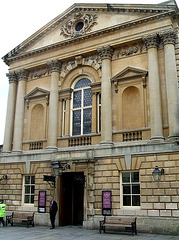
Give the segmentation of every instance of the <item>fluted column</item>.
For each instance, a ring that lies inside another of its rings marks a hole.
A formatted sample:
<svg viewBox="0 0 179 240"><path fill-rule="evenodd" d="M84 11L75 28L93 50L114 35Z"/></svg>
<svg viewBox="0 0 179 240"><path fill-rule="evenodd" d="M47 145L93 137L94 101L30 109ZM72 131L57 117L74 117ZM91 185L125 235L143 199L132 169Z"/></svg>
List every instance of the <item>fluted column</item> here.
<svg viewBox="0 0 179 240"><path fill-rule="evenodd" d="M49 109L48 128L47 145L47 149L52 149L52 150L57 148L57 144L58 126L58 85L60 77L61 65L62 65L61 61L57 60L53 60L53 61L47 63L51 72L51 83L50 92Z"/></svg>
<svg viewBox="0 0 179 240"><path fill-rule="evenodd" d="M13 139L14 119L15 111L16 100L17 86L17 76L15 72L11 72L7 74L7 76L9 79L9 86L8 99L6 117L5 128L4 139L3 148L3 152L6 153L11 152L12 143Z"/></svg>
<svg viewBox="0 0 179 240"><path fill-rule="evenodd" d="M158 52L157 47L158 49L158 43L159 39L157 34L150 34L152 35L144 36L143 40L148 51L148 61L149 81L149 92L150 112L150 118L151 136L151 140L160 140L164 139L163 135L162 116L161 96L160 87L159 69L158 60Z"/></svg>
<svg viewBox="0 0 179 240"><path fill-rule="evenodd" d="M24 99L26 91L26 82L28 78L28 71L24 69L17 71L18 81L17 98L16 102L15 121L14 128L13 147L13 152L21 152L22 150L23 133L24 121L24 109L25 101Z"/></svg>
<svg viewBox="0 0 179 240"><path fill-rule="evenodd" d="M167 92L168 113L169 129L169 138L173 138L174 139L179 137L179 107L178 90L178 86L177 71L176 66L175 49L174 44L175 46L177 36L176 32L172 29L160 33L160 37L162 40L164 45L165 63L166 84Z"/></svg>
<svg viewBox="0 0 179 240"><path fill-rule="evenodd" d="M102 47L97 49L98 52L102 60L102 69L101 88L101 144L112 144L112 107L111 88L111 80L110 82L111 74L111 61L113 50L110 46L105 46L107 47Z"/></svg>

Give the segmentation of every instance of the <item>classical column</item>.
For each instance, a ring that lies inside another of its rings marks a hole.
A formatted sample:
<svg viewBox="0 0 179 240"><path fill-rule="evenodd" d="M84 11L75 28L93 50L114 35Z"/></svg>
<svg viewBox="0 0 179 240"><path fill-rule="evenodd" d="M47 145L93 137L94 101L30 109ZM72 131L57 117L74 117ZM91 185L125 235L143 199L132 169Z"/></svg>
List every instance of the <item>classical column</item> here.
<svg viewBox="0 0 179 240"><path fill-rule="evenodd" d="M111 61L113 50L110 46L105 46L107 47L102 47L97 49L98 52L102 60L102 69L101 88L101 144L112 144L112 107L111 88L111 79L110 81L111 75Z"/></svg>
<svg viewBox="0 0 179 240"><path fill-rule="evenodd" d="M161 39L162 39L164 45L165 63L166 86L167 92L168 113L169 129L169 138L174 139L179 137L179 107L178 90L178 86L177 71L176 66L175 49L175 45L177 36L176 32L172 29L171 30L167 30L159 34Z"/></svg>
<svg viewBox="0 0 179 240"><path fill-rule="evenodd" d="M50 62L48 62L48 64L51 74L51 83L50 92L49 109L48 128L47 145L47 149L52 149L52 150L57 148L57 144L58 126L58 86L60 78L60 73L62 64L61 61L57 60L53 60Z"/></svg>
<svg viewBox="0 0 179 240"><path fill-rule="evenodd" d="M8 99L6 117L5 128L4 139L3 148L3 152L6 153L10 152L12 147L13 134L14 124L14 119L15 111L17 87L17 76L15 72L10 72L6 75L9 79L9 86Z"/></svg>
<svg viewBox="0 0 179 240"><path fill-rule="evenodd" d="M24 121L24 113L25 101L24 99L26 91L26 82L28 78L28 71L24 69L22 69L17 72L18 80L17 98L16 101L15 120L14 128L13 147L13 152L21 152L22 150L23 133Z"/></svg>
<svg viewBox="0 0 179 240"><path fill-rule="evenodd" d="M151 136L151 140L160 140L164 139L163 135L162 116L161 96L160 89L159 67L158 62L158 49L157 51L158 46L159 38L158 40L158 35L154 33L155 34L148 35L142 38L148 51L148 61L149 81L149 92L150 112L150 118Z"/></svg>

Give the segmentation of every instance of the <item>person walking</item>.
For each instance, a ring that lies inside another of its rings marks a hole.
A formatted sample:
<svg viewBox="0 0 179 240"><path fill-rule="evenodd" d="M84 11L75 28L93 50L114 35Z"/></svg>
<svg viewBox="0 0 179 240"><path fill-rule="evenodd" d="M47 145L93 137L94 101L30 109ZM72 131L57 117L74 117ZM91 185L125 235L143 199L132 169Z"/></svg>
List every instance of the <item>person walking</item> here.
<svg viewBox="0 0 179 240"><path fill-rule="evenodd" d="M4 218L6 207L6 205L3 200L0 200L0 223L1 221L4 227L5 225Z"/></svg>
<svg viewBox="0 0 179 240"><path fill-rule="evenodd" d="M51 227L50 229L54 229L55 227L55 219L58 208L56 201L55 201L53 196L51 196L50 207L50 213Z"/></svg>

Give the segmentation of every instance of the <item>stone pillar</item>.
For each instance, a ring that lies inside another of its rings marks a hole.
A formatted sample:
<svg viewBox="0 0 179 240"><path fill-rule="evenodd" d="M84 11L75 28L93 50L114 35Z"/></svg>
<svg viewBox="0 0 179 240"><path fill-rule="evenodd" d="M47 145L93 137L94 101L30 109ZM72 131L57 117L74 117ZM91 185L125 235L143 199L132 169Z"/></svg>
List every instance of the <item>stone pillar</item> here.
<svg viewBox="0 0 179 240"><path fill-rule="evenodd" d="M112 107L111 88L111 79L110 81L111 75L111 61L113 50L110 46L105 46L107 47L102 47L97 49L98 52L102 60L102 70L101 89L101 144L112 144Z"/></svg>
<svg viewBox="0 0 179 240"><path fill-rule="evenodd" d="M50 92L49 109L48 128L47 145L47 149L57 149L57 144L58 126L58 86L60 77L60 73L62 64L61 61L57 60L53 60L50 62L48 62L48 65L51 72L51 85Z"/></svg>
<svg viewBox="0 0 179 240"><path fill-rule="evenodd" d="M71 93L70 94L68 98L66 98L66 112L65 127L65 136L70 136L70 107Z"/></svg>
<svg viewBox="0 0 179 240"><path fill-rule="evenodd" d="M24 121L24 115L25 101L24 96L25 98L26 88L26 82L28 78L28 71L24 69L17 71L18 81L17 98L16 102L15 121L14 128L13 147L13 152L21 152L22 150L23 133Z"/></svg>
<svg viewBox="0 0 179 240"><path fill-rule="evenodd" d="M11 152L13 137L14 122L15 110L16 102L17 84L17 76L15 72L11 72L7 74L7 77L9 77L9 88L8 99L6 117L5 128L4 139L3 148L3 152L6 153Z"/></svg>
<svg viewBox="0 0 179 240"><path fill-rule="evenodd" d="M148 61L149 81L149 92L150 112L150 118L151 136L151 140L160 140L164 139L163 135L162 116L161 96L160 85L159 69L158 60L158 49L157 51L159 39L157 34L150 34L152 35L144 36L143 40L148 51Z"/></svg>
<svg viewBox="0 0 179 240"><path fill-rule="evenodd" d="M164 46L165 62L166 85L167 93L168 112L169 130L169 138L173 139L178 138L179 138L179 108L178 89L177 68L176 68L175 47L174 48L176 41L177 36L176 32L172 29L171 30L167 30L159 34Z"/></svg>

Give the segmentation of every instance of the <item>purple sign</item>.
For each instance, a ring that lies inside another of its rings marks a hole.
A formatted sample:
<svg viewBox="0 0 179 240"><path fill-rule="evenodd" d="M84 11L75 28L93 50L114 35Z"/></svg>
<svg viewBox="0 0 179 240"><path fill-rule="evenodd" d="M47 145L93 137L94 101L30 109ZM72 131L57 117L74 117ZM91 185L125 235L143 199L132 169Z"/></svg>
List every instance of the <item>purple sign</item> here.
<svg viewBox="0 0 179 240"><path fill-rule="evenodd" d="M41 213L45 213L46 207L46 191L39 191L39 195L38 206L38 211Z"/></svg>
<svg viewBox="0 0 179 240"><path fill-rule="evenodd" d="M102 214L105 215L111 215L111 209L112 207L111 204L112 206L111 201L111 191L103 191L102 194Z"/></svg>

